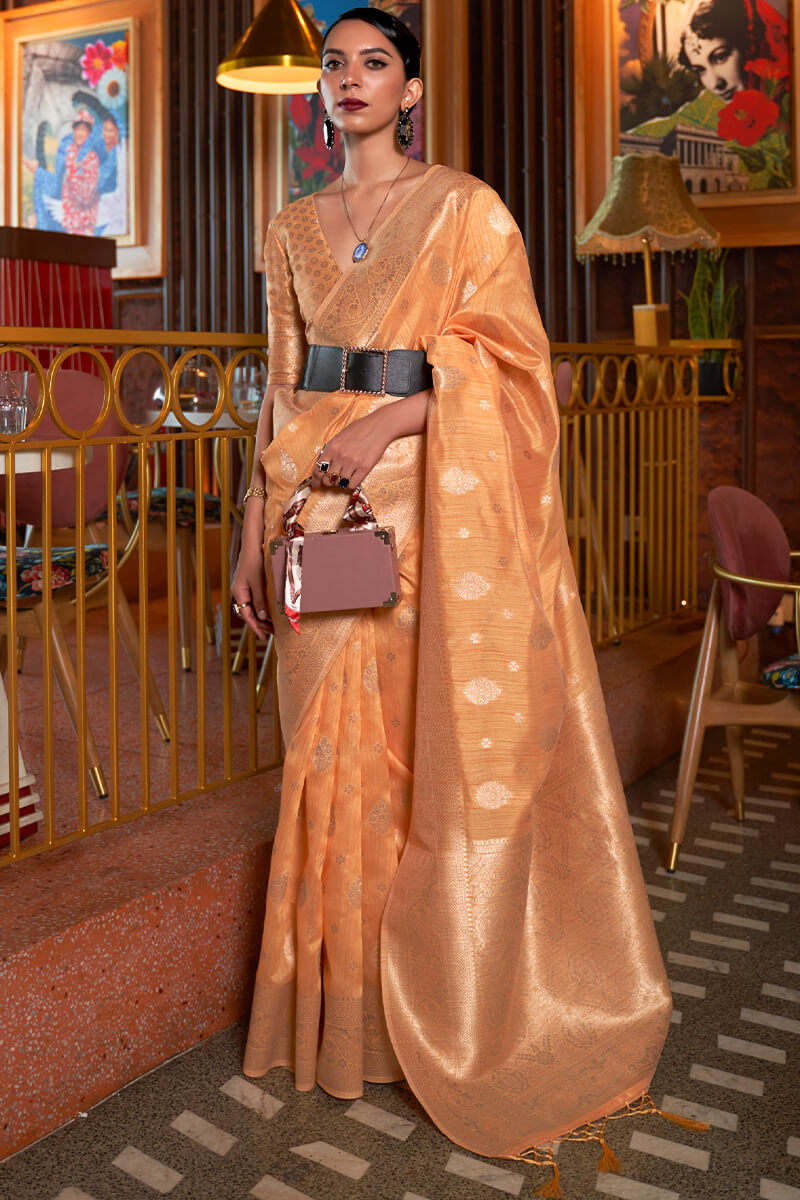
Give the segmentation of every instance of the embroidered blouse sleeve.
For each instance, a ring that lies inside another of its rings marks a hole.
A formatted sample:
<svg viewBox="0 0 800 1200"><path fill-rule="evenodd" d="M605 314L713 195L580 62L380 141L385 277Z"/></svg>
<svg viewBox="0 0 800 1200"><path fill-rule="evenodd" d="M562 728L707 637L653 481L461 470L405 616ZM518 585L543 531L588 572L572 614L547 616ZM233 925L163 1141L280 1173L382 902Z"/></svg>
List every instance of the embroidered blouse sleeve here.
<svg viewBox="0 0 800 1200"><path fill-rule="evenodd" d="M269 385L296 385L300 378L307 351L304 322L300 313L292 272L285 246L272 221L268 229L264 251L267 293L269 362Z"/></svg>

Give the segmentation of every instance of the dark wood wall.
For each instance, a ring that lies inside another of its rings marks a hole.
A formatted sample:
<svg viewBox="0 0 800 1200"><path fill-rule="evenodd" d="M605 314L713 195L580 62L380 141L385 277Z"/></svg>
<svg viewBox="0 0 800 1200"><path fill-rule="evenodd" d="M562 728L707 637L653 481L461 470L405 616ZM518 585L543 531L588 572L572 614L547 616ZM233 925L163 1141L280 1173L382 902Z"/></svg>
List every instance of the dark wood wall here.
<svg viewBox="0 0 800 1200"><path fill-rule="evenodd" d="M590 340L632 336L631 305L645 301L642 263L619 265L595 259L588 267L578 266L572 248L575 234L572 123L572 0L469 0L471 60L470 133L471 169L497 189L513 212L526 238L536 292L548 332L554 340ZM794 546L800 547L800 489L797 485L800 436L800 246L730 251L727 270L740 287L736 335L744 339L746 369L742 396L731 405L706 405L701 413L701 469L703 494L721 482L743 486L759 495L780 517ZM689 290L694 262L661 256L661 294L671 303L674 336L687 336L685 306L677 293Z"/></svg>
<svg viewBox="0 0 800 1200"><path fill-rule="evenodd" d="M525 234L537 295L548 332L555 341L631 335L630 305L645 298L641 267L597 262L587 268L578 265L573 254L572 0L468 0L471 91L467 111L452 114L469 125L472 171L490 182L507 202ZM168 0L168 274L164 280L122 281L116 287L117 322L131 328L171 328L262 331L266 327L263 276L253 271L253 100L215 85L213 68L250 20L252 0ZM727 410L703 415L705 481L740 483L759 494L779 514L795 544L800 545L800 515L795 478L800 449L798 410L800 354L794 341L769 341L776 328L800 331L800 246L731 252L730 272L742 285L738 333L746 339L748 384L741 401ZM664 295L672 300L675 333L685 332L684 307L676 292L687 289L692 259L662 264L661 281ZM7 10L26 0L1 0Z"/></svg>

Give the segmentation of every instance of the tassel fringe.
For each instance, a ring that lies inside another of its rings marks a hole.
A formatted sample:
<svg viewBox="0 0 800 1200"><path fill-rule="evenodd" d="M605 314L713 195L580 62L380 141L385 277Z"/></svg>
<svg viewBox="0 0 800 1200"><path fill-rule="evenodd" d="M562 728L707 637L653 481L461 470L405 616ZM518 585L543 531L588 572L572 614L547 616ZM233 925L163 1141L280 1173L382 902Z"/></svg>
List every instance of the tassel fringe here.
<svg viewBox="0 0 800 1200"><path fill-rule="evenodd" d="M605 1140L601 1138L600 1143L602 1150L602 1154L596 1165L596 1169L598 1173L619 1173L621 1169L621 1165L614 1152Z"/></svg>
<svg viewBox="0 0 800 1200"><path fill-rule="evenodd" d="M659 1110L659 1114L664 1118L673 1123L679 1126L699 1132L708 1132L710 1129L710 1124L685 1117L662 1110Z"/></svg>
<svg viewBox="0 0 800 1200"><path fill-rule="evenodd" d="M540 1187L535 1194L543 1200L565 1200L563 1191L560 1186L560 1173L558 1167L554 1161L552 1164L553 1172L552 1178Z"/></svg>
<svg viewBox="0 0 800 1200"><path fill-rule="evenodd" d="M698 1132L708 1132L710 1124L668 1112L658 1108L649 1094L645 1093L640 1099L616 1113L575 1129L561 1137L560 1142L597 1142L603 1151L596 1165L597 1173L619 1173L623 1167L605 1137L606 1122L640 1116L660 1116L678 1126ZM551 1166L553 1177L540 1186L535 1195L543 1200L566 1200L560 1185L560 1173L553 1154L553 1142L547 1146L534 1147L512 1158L536 1166Z"/></svg>

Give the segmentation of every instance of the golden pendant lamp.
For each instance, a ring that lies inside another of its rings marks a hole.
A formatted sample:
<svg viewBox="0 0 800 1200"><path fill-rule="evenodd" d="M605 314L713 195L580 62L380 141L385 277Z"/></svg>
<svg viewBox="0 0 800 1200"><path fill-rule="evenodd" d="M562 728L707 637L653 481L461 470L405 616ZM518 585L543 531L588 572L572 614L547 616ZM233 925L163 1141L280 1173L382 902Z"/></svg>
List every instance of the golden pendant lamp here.
<svg viewBox="0 0 800 1200"><path fill-rule="evenodd" d="M320 62L323 36L296 0L267 0L245 33L217 68L216 82L233 90L255 93L288 94L314 92L321 71Z"/></svg>
<svg viewBox="0 0 800 1200"><path fill-rule="evenodd" d="M576 238L576 253L581 260L596 254L644 254L647 304L634 306L634 333L637 344L652 345L667 343L670 337L668 305L654 303L652 271L652 252L684 250L698 248L714 253L719 252L720 236L694 204L683 181L678 159L659 154L632 154L614 157L612 176L604 199L585 229Z"/></svg>

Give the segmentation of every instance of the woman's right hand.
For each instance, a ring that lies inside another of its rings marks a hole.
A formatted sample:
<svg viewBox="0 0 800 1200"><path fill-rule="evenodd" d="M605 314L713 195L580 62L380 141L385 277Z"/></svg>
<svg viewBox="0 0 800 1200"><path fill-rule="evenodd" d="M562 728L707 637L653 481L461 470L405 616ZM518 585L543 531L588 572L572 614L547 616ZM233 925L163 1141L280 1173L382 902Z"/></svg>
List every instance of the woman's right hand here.
<svg viewBox="0 0 800 1200"><path fill-rule="evenodd" d="M231 601L239 606L239 616L255 633L260 640L265 640L273 631L266 603L265 570L261 547L261 533L257 530L252 531L257 535L248 537L246 529L243 533L242 549L239 556L231 584Z"/></svg>

